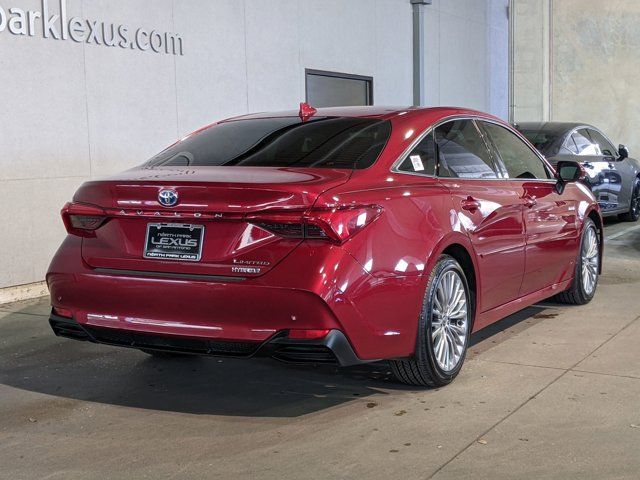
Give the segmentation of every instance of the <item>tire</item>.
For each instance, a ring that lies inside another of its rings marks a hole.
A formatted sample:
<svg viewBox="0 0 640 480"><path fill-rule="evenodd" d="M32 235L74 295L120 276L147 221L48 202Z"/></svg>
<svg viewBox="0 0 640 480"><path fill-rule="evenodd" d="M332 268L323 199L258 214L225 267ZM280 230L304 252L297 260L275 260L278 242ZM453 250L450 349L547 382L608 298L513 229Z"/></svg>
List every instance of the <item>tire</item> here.
<svg viewBox="0 0 640 480"><path fill-rule="evenodd" d="M156 358L168 359L175 358L182 358L192 356L192 355L181 353L165 351L154 350L150 349L145 349L141 348L140 351Z"/></svg>
<svg viewBox="0 0 640 480"><path fill-rule="evenodd" d="M577 305L581 305L589 303L595 294L597 288L600 257L600 238L595 224L589 217L585 222L582 234L581 242L573 280L569 289L556 295L554 299L560 303ZM585 280L586 276L591 275L592 281L592 286ZM595 240L595 246L591 243Z"/></svg>
<svg viewBox="0 0 640 480"><path fill-rule="evenodd" d="M400 382L411 385L433 387L448 385L458 374L464 362L473 320L474 307L473 300L466 277L459 263L452 256L442 255L431 272L428 280L419 320L415 353L413 357L406 359L390 360L391 370ZM454 313L451 317L437 313L440 309ZM448 292L455 292L447 298L447 285L452 285ZM450 363L444 361L445 347ZM459 301L454 301L459 295ZM444 325L440 329L437 325Z"/></svg>
<svg viewBox="0 0 640 480"><path fill-rule="evenodd" d="M619 215L619 219L624 221L635 222L640 218L640 179L636 177L634 184L630 205L629 212Z"/></svg>

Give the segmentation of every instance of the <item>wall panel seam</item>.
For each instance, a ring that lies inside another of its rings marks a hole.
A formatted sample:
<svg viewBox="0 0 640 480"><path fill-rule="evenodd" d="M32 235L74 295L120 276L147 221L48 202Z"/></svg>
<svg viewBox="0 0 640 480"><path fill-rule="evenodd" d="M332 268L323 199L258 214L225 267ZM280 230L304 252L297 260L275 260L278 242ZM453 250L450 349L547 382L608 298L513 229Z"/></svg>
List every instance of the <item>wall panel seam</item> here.
<svg viewBox="0 0 640 480"><path fill-rule="evenodd" d="M87 77L86 60L86 43L83 42L82 47L83 69L84 86L85 106L86 121L87 135L87 145L89 168L89 177L92 177L92 153L90 118L89 110L88 87ZM84 0L81 0L80 4L81 14L81 18L84 18Z"/></svg>
<svg viewBox="0 0 640 480"><path fill-rule="evenodd" d="M174 88L175 100L176 122L176 138L181 138L179 120L178 95L177 72L177 62L176 55L173 56L174 70ZM175 33L176 30L175 25L175 0L171 0L172 29Z"/></svg>

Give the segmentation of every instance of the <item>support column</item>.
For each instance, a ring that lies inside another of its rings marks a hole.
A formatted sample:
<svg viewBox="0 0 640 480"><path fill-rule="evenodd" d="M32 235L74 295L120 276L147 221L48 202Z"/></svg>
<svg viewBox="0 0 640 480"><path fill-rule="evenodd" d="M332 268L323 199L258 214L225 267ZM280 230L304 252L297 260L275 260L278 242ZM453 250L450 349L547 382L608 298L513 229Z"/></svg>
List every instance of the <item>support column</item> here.
<svg viewBox="0 0 640 480"><path fill-rule="evenodd" d="M415 106L424 106L426 102L425 83L425 39L424 6L432 4L432 0L410 0L413 7L413 102Z"/></svg>

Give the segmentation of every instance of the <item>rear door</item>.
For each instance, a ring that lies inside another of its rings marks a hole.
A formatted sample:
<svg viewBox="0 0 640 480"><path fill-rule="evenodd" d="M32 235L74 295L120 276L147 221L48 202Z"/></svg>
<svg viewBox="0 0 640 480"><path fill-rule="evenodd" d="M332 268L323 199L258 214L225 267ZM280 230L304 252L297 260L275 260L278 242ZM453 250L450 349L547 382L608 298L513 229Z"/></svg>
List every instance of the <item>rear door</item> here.
<svg viewBox="0 0 640 480"><path fill-rule="evenodd" d="M526 233L526 253L524 277L520 289L520 297L529 294L572 277L577 253L578 230L577 217L577 203L570 195L557 193L555 187L556 182L540 157L522 140L512 131L501 125L488 122L479 122L497 152L509 178L509 181L523 206L523 214ZM577 188L573 185L567 188Z"/></svg>
<svg viewBox="0 0 640 480"><path fill-rule="evenodd" d="M483 312L499 306L517 298L524 271L524 254L525 242L521 199L500 172L475 122L469 118L445 123L434 130L437 147L437 171L440 182L449 189L460 227L467 231L475 251L479 269L479 311Z"/></svg>

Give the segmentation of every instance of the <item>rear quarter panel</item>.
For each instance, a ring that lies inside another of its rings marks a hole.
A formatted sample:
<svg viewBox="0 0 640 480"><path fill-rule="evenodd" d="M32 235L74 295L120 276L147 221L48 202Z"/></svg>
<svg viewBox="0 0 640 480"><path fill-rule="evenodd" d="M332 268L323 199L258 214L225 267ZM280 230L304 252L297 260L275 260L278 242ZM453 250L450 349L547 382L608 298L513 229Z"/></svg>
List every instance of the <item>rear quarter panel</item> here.
<svg viewBox="0 0 640 480"><path fill-rule="evenodd" d="M414 351L418 323L428 276L442 251L448 246L455 243L463 245L471 253L468 237L457 220L457 215L453 209L449 192L434 178L392 173L380 178L380 182L372 182L363 174L356 173L349 183L319 197L318 204L343 204L380 205L384 212L372 223L345 243L342 248L352 256L372 278L346 300L353 304L388 348L398 357L411 355Z"/></svg>

